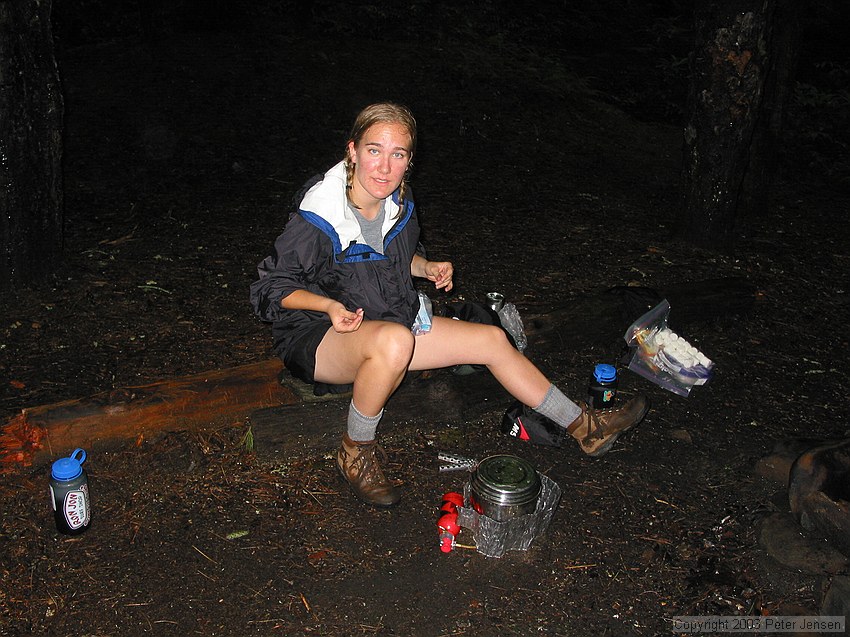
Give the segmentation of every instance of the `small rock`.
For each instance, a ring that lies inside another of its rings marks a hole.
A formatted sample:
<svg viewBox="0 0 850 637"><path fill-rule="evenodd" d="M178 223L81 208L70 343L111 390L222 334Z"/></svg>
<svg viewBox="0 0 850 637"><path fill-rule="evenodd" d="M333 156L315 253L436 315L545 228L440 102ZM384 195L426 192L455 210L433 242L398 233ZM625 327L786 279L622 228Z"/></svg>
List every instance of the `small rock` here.
<svg viewBox="0 0 850 637"><path fill-rule="evenodd" d="M839 616L850 617L850 577L846 576L836 576L832 580L822 603L820 614L822 616ZM844 626L846 635L848 626Z"/></svg>
<svg viewBox="0 0 850 637"><path fill-rule="evenodd" d="M796 457L791 458L787 456L775 453L757 460L754 470L755 475L765 478L782 486L787 487L791 467Z"/></svg>
<svg viewBox="0 0 850 637"><path fill-rule="evenodd" d="M671 438L685 442L689 444L693 444L693 440L691 434L687 430L683 429L676 429L670 432Z"/></svg>
<svg viewBox="0 0 850 637"><path fill-rule="evenodd" d="M850 561L840 552L825 542L804 536L802 529L790 513L776 513L763 520L759 534L759 543L775 561L798 572L815 575L826 574L841 574L850 573Z"/></svg>
<svg viewBox="0 0 850 637"><path fill-rule="evenodd" d="M785 602L778 607L774 615L778 616L801 617L809 617L818 615L817 611L811 608L798 605L793 603ZM786 633L788 637L819 637L820 633L815 633L807 631L796 631L792 633Z"/></svg>

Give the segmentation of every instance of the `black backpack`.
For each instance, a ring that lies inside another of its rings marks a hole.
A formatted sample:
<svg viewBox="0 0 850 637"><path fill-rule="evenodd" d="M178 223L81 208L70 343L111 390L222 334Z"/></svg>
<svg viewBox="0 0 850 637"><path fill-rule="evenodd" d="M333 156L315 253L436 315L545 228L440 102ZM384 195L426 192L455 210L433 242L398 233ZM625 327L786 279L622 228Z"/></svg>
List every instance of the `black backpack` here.
<svg viewBox="0 0 850 637"><path fill-rule="evenodd" d="M475 302L459 302L445 306L439 314L443 317L490 325L498 326L502 328L512 345L516 347L515 339L502 325L498 313L486 305ZM452 370L454 374L466 375L487 369L482 365L457 365Z"/></svg>
<svg viewBox="0 0 850 637"><path fill-rule="evenodd" d="M561 447L566 434L566 429L520 402L516 400L506 411L502 419L501 429L502 433L533 444L557 447Z"/></svg>

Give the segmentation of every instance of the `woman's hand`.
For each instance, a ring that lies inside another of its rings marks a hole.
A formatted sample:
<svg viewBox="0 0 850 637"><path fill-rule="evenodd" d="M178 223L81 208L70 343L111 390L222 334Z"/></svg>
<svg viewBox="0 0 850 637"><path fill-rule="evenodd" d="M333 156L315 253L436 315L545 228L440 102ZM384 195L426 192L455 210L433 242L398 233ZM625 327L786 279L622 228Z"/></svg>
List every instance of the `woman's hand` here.
<svg viewBox="0 0 850 637"><path fill-rule="evenodd" d="M364 312L362 307L353 312L347 310L344 305L337 301L305 290L296 290L281 300L281 308L297 310L308 310L326 313L331 321L335 331L341 333L352 332L358 330L363 320Z"/></svg>
<svg viewBox="0 0 850 637"><path fill-rule="evenodd" d="M354 312L348 311L342 304L337 302L328 309L327 313L333 325L334 330L339 333L345 333L357 331L362 323L364 314L364 310L360 307Z"/></svg>
<svg viewBox="0 0 850 637"><path fill-rule="evenodd" d="M427 261L424 265L424 270L425 278L434 282L437 289L443 289L448 292L453 288L453 266L451 262L441 262Z"/></svg>

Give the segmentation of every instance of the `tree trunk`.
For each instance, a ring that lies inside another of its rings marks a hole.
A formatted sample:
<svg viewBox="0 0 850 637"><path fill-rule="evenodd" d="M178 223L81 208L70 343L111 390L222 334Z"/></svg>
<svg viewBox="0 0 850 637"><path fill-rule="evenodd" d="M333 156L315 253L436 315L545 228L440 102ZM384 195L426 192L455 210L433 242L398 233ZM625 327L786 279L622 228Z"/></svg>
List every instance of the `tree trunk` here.
<svg viewBox="0 0 850 637"><path fill-rule="evenodd" d="M685 155L682 179L683 200L676 226L676 237L701 247L725 251L733 249L738 230L739 214L748 200L744 184L754 193L761 193L771 165L764 154L774 152L765 135L768 131L775 136L781 119L771 120L773 105L765 97L776 98L778 85L774 84L768 97L765 92L768 76L780 82L789 80L770 68L776 61L787 63L791 59L775 56L774 49L780 44L773 37L778 5L784 7L792 0L726 0L720 3L700 3L695 11L696 43L691 62L691 84L689 98L689 120L685 128ZM794 38L783 38L783 46L790 51Z"/></svg>
<svg viewBox="0 0 850 637"><path fill-rule="evenodd" d="M63 103L55 60L50 19L52 0L0 0L0 256L0 289L37 281L54 271L62 250L63 195L61 170Z"/></svg>
<svg viewBox="0 0 850 637"><path fill-rule="evenodd" d="M785 124L788 107L793 93L800 49L803 4L797 0L777 0L765 8L771 12L767 20L771 24L762 110L756 125L751 149L749 166L745 178L738 214L739 220L755 223L765 215L778 167L781 146L780 142Z"/></svg>

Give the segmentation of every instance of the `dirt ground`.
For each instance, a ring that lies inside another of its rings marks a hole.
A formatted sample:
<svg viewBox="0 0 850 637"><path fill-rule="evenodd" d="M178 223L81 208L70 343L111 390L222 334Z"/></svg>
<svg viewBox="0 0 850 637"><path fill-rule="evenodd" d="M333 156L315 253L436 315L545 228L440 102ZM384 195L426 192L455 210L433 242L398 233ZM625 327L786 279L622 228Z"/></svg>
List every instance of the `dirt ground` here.
<svg viewBox="0 0 850 637"><path fill-rule="evenodd" d="M787 507L782 484L754 473L755 463L786 438L835 438L847 436L848 190L791 170L777 187L765 218L753 220L733 257L700 252L668 241L675 212L682 129L674 117L637 117L651 99L634 88L640 71L652 86L659 66L637 54L612 59L575 53L556 59L509 43L410 42L386 38L183 32L150 43L126 39L64 50L60 59L67 109L66 165L67 257L48 286L8 294L0 307L0 415L11 417L23 408L268 358L271 331L251 315L246 289L288 213L288 201L300 183L338 160L353 115L366 103L390 98L411 105L421 125L413 182L429 254L454 261L458 281L452 299L478 299L498 289L523 312L537 312L619 285L665 286L724 276L744 277L758 288L759 301L750 312L697 324L687 336L716 362L716 378L683 399L623 370L623 392L647 392L654 406L645 421L601 460L585 458L578 448L525 447L497 431L507 400L497 396L487 417L471 422L405 423L401 414L380 434L390 459L388 473L403 485L405 499L392 511L366 509L351 496L332 463L335 437L287 454L243 445L246 423L200 433L180 430L88 449L95 518L89 532L72 539L55 533L47 497L48 464L17 469L1 478L0 632L9 635L634 635L668 634L675 615L817 614L830 576L784 568L757 542L762 519ZM519 454L560 485L564 493L548 532L526 550L493 560L467 548L440 553L435 522L442 493L463 488L464 474L437 472L438 450L479 458L499 452ZM581 350L529 354L566 393L581 399L593 364L613 361L621 343L590 343ZM656 114L669 106L670 94L656 99Z"/></svg>

